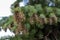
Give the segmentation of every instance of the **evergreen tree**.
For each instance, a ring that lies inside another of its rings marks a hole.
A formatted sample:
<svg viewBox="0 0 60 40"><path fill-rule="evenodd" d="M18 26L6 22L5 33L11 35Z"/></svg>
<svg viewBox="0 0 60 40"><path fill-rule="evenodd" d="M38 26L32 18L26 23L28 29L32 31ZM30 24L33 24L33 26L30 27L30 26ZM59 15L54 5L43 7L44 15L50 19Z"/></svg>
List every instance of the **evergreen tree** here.
<svg viewBox="0 0 60 40"><path fill-rule="evenodd" d="M22 36L22 38L23 40L57 40L60 37L58 35L60 32L58 28L60 27L58 26L60 22L59 21L59 15L60 15L59 13L60 13L59 9L60 9L59 3L60 4L59 2L60 2L59 0L29 0L29 2L27 3L27 5L23 7L20 7L20 11L19 11L19 6L18 9L13 12L18 11L18 13L17 14L20 14L20 17L21 17L21 14L24 14L24 18L23 15L22 15L22 19L24 19L25 16L25 20L23 21L20 18L17 18L15 17L16 19L20 21L18 21L20 23L24 25L23 29L25 27L27 29L27 32L26 35ZM22 26L21 27L18 27L20 29ZM23 13L21 13L22 11ZM26 37L27 35L28 37ZM26 30L25 31L26 32ZM27 33L29 33L27 34ZM19 3L19 2L18 2ZM19 12L20 12L20 13ZM16 13L15 13L16 14ZM20 19L20 20L19 20ZM21 22L22 22L22 23ZM20 31L20 30L19 30ZM25 36L25 37L24 37ZM27 39L26 38L27 38Z"/></svg>
<svg viewBox="0 0 60 40"><path fill-rule="evenodd" d="M18 39L15 40L20 40L19 38L21 38L21 40L55 40L60 40L60 7L59 3L60 5L60 0L29 0L29 2L27 3L28 4L23 7L19 7L19 2L20 4L21 0L16 0L16 2L12 4L11 8L12 10L13 15L11 15L15 18L14 19L10 24L12 24L16 23L13 27L14 28L16 29L14 30L16 34L16 37L13 37ZM12 40L13 40L13 38L11 39ZM21 35L19 35L20 33ZM15 20L15 21L14 22L14 20ZM15 23L12 23L13 22ZM17 26L16 27L16 25L17 25ZM11 28L12 29L12 26ZM21 33L22 31L22 34Z"/></svg>

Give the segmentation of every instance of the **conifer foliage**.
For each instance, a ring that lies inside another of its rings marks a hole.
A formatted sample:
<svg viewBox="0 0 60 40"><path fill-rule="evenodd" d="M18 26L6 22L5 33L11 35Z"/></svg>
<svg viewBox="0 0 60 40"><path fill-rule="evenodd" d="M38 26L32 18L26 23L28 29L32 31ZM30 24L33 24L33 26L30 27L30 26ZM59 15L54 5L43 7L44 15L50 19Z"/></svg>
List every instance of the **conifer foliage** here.
<svg viewBox="0 0 60 40"><path fill-rule="evenodd" d="M27 5L25 5L24 7L19 7L19 3L21 2L21 0L16 0L15 3L11 5L12 13L13 13L13 18L14 18L14 21L13 22L14 25L13 25L13 28L15 28L14 32L16 33L16 35L18 35L19 37L17 37L17 38L19 38L19 39L16 39L16 40L60 40L60 5L59 4L60 4L60 1L59 0L29 0L29 2L27 3ZM22 34L20 34L22 32ZM19 34L21 35L19 36ZM13 40L13 38L11 40ZM16 37L13 37L16 38ZM15 25L17 25L15 26ZM51 5L50 4L51 4ZM50 5L50 6L49 5ZM54 6L55 5L55 6ZM11 28L12 28L12 27ZM19 38L20 37L20 38Z"/></svg>

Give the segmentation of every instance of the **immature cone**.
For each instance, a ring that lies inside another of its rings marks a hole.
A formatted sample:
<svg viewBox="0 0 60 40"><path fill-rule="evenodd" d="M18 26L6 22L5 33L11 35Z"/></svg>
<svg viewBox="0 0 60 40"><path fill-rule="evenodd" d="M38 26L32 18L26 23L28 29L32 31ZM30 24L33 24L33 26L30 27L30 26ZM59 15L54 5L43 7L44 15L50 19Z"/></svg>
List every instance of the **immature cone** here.
<svg viewBox="0 0 60 40"><path fill-rule="evenodd" d="M19 32L22 36L22 34L26 34L27 33L27 29L25 28L24 24L20 23L20 25L17 25L20 27L17 27L16 32L15 30L16 34L19 34Z"/></svg>
<svg viewBox="0 0 60 40"><path fill-rule="evenodd" d="M52 18L48 18L48 24L52 25L53 23Z"/></svg>
<svg viewBox="0 0 60 40"><path fill-rule="evenodd" d="M35 14L34 15L35 22L39 22L40 21L38 16L39 15Z"/></svg>
<svg viewBox="0 0 60 40"><path fill-rule="evenodd" d="M57 18L55 14L54 13L50 13L49 18L50 16L50 24L54 24L57 23Z"/></svg>
<svg viewBox="0 0 60 40"><path fill-rule="evenodd" d="M14 13L15 21L16 19L17 23L21 22L25 20L25 16L21 8L19 7L13 9Z"/></svg>
<svg viewBox="0 0 60 40"><path fill-rule="evenodd" d="M34 17L32 17L34 16L30 17L29 22L30 20L30 24L34 24Z"/></svg>
<svg viewBox="0 0 60 40"><path fill-rule="evenodd" d="M23 12L21 12L19 13L20 21L20 22L25 21L25 16Z"/></svg>
<svg viewBox="0 0 60 40"><path fill-rule="evenodd" d="M40 23L43 24L47 24L47 19L44 14L40 14Z"/></svg>
<svg viewBox="0 0 60 40"><path fill-rule="evenodd" d="M25 16L23 12L21 11L15 11L14 16L16 23L17 23L16 34L19 34L19 32L24 30L24 25L23 27L22 22L26 21L25 20Z"/></svg>

